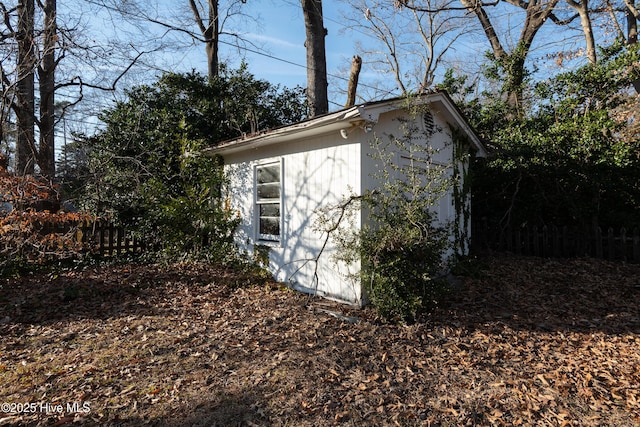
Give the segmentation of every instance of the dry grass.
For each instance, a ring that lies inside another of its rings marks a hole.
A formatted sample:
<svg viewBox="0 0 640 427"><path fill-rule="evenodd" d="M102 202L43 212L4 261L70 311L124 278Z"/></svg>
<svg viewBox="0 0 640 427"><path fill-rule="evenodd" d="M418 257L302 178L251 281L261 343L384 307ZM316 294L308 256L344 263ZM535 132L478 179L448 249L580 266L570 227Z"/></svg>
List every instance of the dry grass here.
<svg viewBox="0 0 640 427"><path fill-rule="evenodd" d="M14 405L29 403L36 412L0 413L0 426L89 425L123 426L332 425L509 425L640 426L640 320L638 312L640 267L589 260L549 261L532 258L485 259L486 268L479 278L463 278L462 290L417 324L407 326L382 324L371 310L358 310L288 291L275 284L238 287L246 278L205 265L140 266L132 265L32 276L0 282L0 401ZM355 324L330 314L335 312L360 319Z"/></svg>

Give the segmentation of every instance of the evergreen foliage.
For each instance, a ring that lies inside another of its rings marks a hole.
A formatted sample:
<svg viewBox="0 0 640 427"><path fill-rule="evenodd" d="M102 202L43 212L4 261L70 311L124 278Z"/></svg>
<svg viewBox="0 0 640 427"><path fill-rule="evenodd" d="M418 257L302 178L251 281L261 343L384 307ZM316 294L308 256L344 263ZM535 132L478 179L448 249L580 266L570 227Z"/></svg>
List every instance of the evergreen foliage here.
<svg viewBox="0 0 640 427"><path fill-rule="evenodd" d="M601 61L559 75L547 81L539 83L530 89L530 106L523 117L510 119L503 99L486 94L480 99L467 100L462 108L483 137L489 140L494 153L488 161L478 161L474 167L474 218L484 217L493 225L503 227L528 224L545 225L634 227L640 225L640 142L638 136L638 96L629 92L640 76L638 47L617 43L600 52ZM470 93L464 79L450 75L443 88L466 95Z"/></svg>
<svg viewBox="0 0 640 427"><path fill-rule="evenodd" d="M446 288L442 274L447 268L447 254L451 253L453 243L450 239L452 224L438 222L436 207L441 199L452 185L457 185L451 172L451 165L442 165L432 161L438 150L422 142L443 129L422 129L418 124L425 111L424 107L412 105L410 99L406 102L410 119L400 121L400 133L396 135L375 136L371 142L371 157L376 164L376 173L372 176L379 185L375 190L352 196L322 212L318 223L320 231L333 232L332 236L338 248L333 260L348 263L360 260L361 268L356 278L362 284L366 297L383 319L393 321L412 321L423 310L437 303ZM353 211L361 209L368 217L359 232L349 221L353 221ZM396 161L399 155L407 159L406 163Z"/></svg>
<svg viewBox="0 0 640 427"><path fill-rule="evenodd" d="M135 87L127 93L128 97L100 116L106 126L104 130L80 144L78 148L88 155L88 172L81 186L80 205L99 215L108 217L170 254L205 253L219 259L231 253L232 233L239 220L222 199L222 191L225 181L220 159L202 156L201 150L230 138L300 120L305 113L302 90L283 90L264 81L257 80L242 67L234 72L222 66L220 76L210 81L197 73L163 75L154 85Z"/></svg>

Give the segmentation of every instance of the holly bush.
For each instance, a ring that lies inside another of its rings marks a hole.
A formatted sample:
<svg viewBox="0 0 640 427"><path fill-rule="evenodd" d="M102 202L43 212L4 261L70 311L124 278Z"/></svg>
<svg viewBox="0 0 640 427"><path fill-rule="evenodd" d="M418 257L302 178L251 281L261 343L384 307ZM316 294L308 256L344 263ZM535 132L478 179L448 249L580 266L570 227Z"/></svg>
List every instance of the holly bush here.
<svg viewBox="0 0 640 427"><path fill-rule="evenodd" d="M77 202L84 208L113 221L168 255L182 256L191 253L217 258L231 253L232 235L239 219L235 213L230 211L222 196L226 181L220 160L204 156L202 150L229 139L302 119L306 111L302 90L281 89L265 81L257 80L242 67L238 70L229 70L223 66L219 76L211 81L198 73L166 74L153 84L135 87L127 92L127 99L119 102L100 116L106 127L97 134L82 141L76 148L87 156L87 164L83 164L76 183L68 187L80 189Z"/></svg>

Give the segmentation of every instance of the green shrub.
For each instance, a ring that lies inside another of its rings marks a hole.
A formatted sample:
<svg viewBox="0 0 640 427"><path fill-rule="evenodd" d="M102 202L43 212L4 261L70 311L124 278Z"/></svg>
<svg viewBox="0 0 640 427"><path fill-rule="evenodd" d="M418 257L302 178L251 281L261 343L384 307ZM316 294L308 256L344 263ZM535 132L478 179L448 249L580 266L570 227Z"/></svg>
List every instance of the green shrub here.
<svg viewBox="0 0 640 427"><path fill-rule="evenodd" d="M366 298L383 318L392 321L411 321L422 310L436 303L446 288L446 280L442 277L448 266L448 254L453 254L452 224L436 224L436 208L442 198L453 186L457 186L459 175L454 174L452 165L443 165L432 162L438 151L429 144L431 137L443 129L433 128L425 129L419 125L429 111L423 106L413 106L409 100L407 104L410 120L401 120L398 135L375 136L371 142L371 156L379 171L372 176L378 184L377 188L360 195L352 195L335 205L323 210L316 224L317 228L332 238L337 247L334 261L348 264L359 260L362 266L356 279L361 281ZM356 211L361 209L365 216L361 231L353 223ZM401 156L409 161L400 164L396 160Z"/></svg>
<svg viewBox="0 0 640 427"><path fill-rule="evenodd" d="M370 302L382 317L391 320L413 320L419 311L437 302L443 290L443 280L437 277L441 275L444 254L447 247L447 227L433 227L433 214L428 210L420 211L420 221L408 221L402 213L404 210L401 205L384 212L384 222L378 228L366 228L361 232L360 249L363 265L361 276L364 287Z"/></svg>

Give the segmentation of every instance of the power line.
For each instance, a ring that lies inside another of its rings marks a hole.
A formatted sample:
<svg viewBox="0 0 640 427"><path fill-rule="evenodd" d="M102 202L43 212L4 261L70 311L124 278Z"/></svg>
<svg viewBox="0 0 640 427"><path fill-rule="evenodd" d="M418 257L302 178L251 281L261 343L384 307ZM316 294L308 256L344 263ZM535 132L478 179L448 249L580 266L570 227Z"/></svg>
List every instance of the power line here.
<svg viewBox="0 0 640 427"><path fill-rule="evenodd" d="M300 64L283 58L276 57L276 56L243 46L236 45L231 43L220 40L219 43L227 45L232 47L236 49L242 50L274 60L305 69L307 73L313 69L305 65ZM349 80L348 78L335 74L327 73L327 76L348 82ZM380 88L363 83L359 83L360 86L375 90L380 90ZM385 95L389 95L395 92L391 90L389 91L384 91ZM329 101L337 105L341 105L332 101Z"/></svg>

